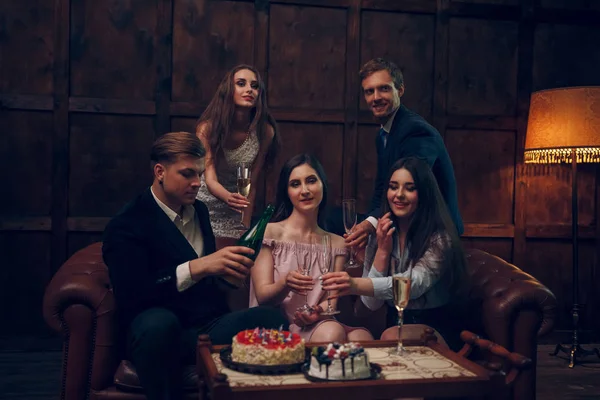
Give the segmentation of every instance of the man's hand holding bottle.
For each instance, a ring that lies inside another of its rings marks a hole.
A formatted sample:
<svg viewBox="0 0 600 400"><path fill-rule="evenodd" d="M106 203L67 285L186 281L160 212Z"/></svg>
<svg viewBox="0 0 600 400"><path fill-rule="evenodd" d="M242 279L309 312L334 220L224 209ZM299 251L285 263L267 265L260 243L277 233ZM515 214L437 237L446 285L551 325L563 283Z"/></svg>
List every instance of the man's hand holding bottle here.
<svg viewBox="0 0 600 400"><path fill-rule="evenodd" d="M238 239L237 245L225 247L209 255L190 261L190 271L192 278L196 281L211 275L222 276L225 281L236 287L240 287L244 284L252 266L261 249L266 227L274 211L273 205L268 205L259 221Z"/></svg>
<svg viewBox="0 0 600 400"><path fill-rule="evenodd" d="M234 281L242 281L246 279L254 262L251 257L255 254L253 249L243 246L227 246L209 255L195 259L190 262L190 272L193 280L197 281L205 277L213 275L233 278ZM229 279L226 279L232 283Z"/></svg>

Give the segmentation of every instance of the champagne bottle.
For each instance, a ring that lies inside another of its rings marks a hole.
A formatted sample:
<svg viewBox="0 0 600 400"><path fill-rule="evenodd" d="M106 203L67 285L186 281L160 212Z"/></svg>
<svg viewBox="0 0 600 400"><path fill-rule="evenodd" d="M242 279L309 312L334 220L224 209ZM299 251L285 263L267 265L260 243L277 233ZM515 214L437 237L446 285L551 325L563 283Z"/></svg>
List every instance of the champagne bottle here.
<svg viewBox="0 0 600 400"><path fill-rule="evenodd" d="M269 204L266 208L258 222L243 234L238 240L236 244L239 246L244 246L254 250L254 255L247 255L247 257L254 261L258 255L261 249L266 227L272 216L275 210L273 205ZM230 276L223 277L223 279L233 286L236 287L240 287L244 282Z"/></svg>
<svg viewBox="0 0 600 400"><path fill-rule="evenodd" d="M243 234L237 242L237 245L241 246L245 246L251 248L256 252L251 256L247 256L254 261L258 255L259 252L262 246L262 242L263 240L266 227L272 216L275 210L273 205L269 204L266 208L261 217L259 221Z"/></svg>

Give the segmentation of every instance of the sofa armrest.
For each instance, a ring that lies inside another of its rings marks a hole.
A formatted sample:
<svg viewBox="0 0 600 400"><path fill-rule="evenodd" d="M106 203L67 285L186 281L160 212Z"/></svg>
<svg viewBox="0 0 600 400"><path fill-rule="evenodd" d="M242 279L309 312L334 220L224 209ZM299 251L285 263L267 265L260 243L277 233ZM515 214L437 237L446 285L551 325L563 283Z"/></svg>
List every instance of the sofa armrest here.
<svg viewBox="0 0 600 400"><path fill-rule="evenodd" d="M518 353L532 360L532 368L522 372L514 384L512 399L534 399L536 391L536 373L537 341L538 337L548 333L553 329L557 311L557 303L554 294L535 278L503 260L480 250L473 249L467 252L467 262L471 285L469 300L479 308L484 333L489 339L510 351Z"/></svg>
<svg viewBox="0 0 600 400"><path fill-rule="evenodd" d="M472 249L467 252L468 270L471 286L470 300L480 303L482 308L482 321L487 334L496 342L504 346L508 345L512 347L513 343L506 343L506 338L500 342L496 336L500 333L497 328L507 324L512 325L520 312L532 311L539 316L539 321L533 334L538 337L548 333L553 329L556 315L557 303L554 294L534 277L500 258L480 250Z"/></svg>
<svg viewBox="0 0 600 400"><path fill-rule="evenodd" d="M119 361L117 346L117 323L115 313L115 303L107 269L102 260L101 243L95 243L79 251L63 264L54 276L46 289L43 302L43 313L45 320L50 327L63 335L63 359L61 399L85 399L90 389L99 390L111 385L113 381L113 376Z"/></svg>

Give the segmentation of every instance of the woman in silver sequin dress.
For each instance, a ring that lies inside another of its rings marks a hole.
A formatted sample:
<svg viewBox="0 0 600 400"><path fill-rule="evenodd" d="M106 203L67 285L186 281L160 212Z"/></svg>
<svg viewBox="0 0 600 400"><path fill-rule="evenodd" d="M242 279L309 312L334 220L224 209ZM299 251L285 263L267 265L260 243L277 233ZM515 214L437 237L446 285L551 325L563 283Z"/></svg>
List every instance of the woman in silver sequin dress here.
<svg viewBox="0 0 600 400"><path fill-rule="evenodd" d="M196 133L206 148L206 170L201 179L201 186L197 198L205 203L209 210L212 228L216 237L235 238L239 237L243 229L241 222L243 210L244 226L249 227L256 191L256 184L265 168L271 165L279 146L279 137L275 121L268 110L264 84L257 70L250 65L238 65L225 75L211 101L199 120ZM251 189L247 198L237 193L237 184L236 168L239 163L251 164Z"/></svg>

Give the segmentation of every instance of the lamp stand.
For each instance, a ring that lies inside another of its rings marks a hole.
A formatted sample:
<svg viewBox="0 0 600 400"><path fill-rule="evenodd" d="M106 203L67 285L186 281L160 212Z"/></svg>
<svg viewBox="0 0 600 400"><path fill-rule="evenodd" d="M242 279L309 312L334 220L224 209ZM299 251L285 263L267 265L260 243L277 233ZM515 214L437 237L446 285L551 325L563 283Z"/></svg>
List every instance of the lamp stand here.
<svg viewBox="0 0 600 400"><path fill-rule="evenodd" d="M586 356L595 354L600 358L600 351L596 348L589 350L583 349L579 343L579 314L581 307L579 303L578 248L578 204L577 181L577 157L575 147L572 151L572 280L573 306L571 312L573 325L572 340L572 344L568 347L558 344L551 355L556 356L560 351L569 355L569 368L574 368L578 358L582 356Z"/></svg>

